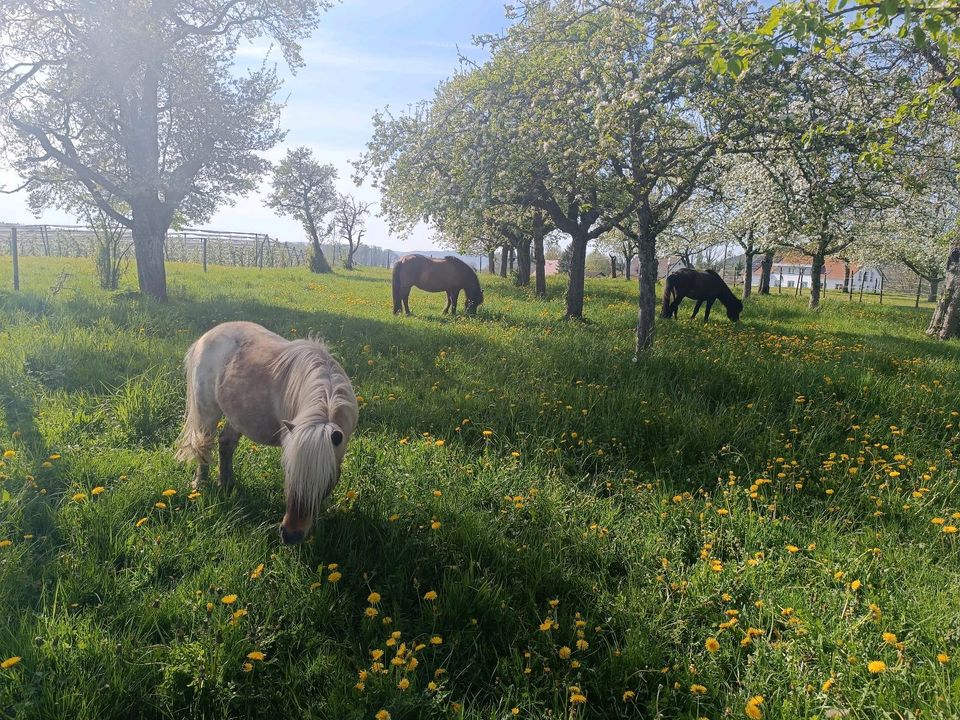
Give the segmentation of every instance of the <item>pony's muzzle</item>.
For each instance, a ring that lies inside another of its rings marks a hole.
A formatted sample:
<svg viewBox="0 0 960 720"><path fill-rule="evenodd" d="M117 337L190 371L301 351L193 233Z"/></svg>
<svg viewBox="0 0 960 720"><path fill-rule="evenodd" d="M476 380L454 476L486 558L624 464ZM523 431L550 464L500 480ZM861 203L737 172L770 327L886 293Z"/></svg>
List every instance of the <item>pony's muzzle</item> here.
<svg viewBox="0 0 960 720"><path fill-rule="evenodd" d="M306 536L306 532L303 530L291 530L282 525L281 524L279 531L282 543L288 545L297 544L303 541Z"/></svg>

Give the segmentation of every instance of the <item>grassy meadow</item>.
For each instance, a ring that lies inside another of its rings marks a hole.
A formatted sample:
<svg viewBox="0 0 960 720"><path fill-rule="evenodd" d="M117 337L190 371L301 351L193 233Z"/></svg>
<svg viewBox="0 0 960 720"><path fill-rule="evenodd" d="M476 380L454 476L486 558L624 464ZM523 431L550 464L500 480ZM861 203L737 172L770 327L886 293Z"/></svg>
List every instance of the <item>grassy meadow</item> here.
<svg viewBox="0 0 960 720"><path fill-rule="evenodd" d="M163 305L96 289L85 260L22 259L22 293L0 284L0 661L0 717L78 720L112 718L797 718L947 718L960 716L960 346L925 339L929 309L844 302L831 293L817 315L791 294L751 299L737 327L717 307L710 324L689 320L690 300L676 322L659 322L654 352L634 359L635 285L619 280L588 280L585 324L563 322L562 279L551 279L549 302L484 274L486 302L477 318L444 317L444 297L413 291L411 319L392 317L388 271L368 269L317 277L302 269L266 271L170 265L170 302ZM174 462L172 448L183 409L182 353L195 338L217 322L254 320L290 338L321 334L347 370L361 399L360 429L350 444L342 479L307 544L282 547L276 530L284 508L278 450L242 442L235 461L240 489L227 497L211 486L191 493L191 469ZM49 292L62 268L71 274L62 292Z"/></svg>

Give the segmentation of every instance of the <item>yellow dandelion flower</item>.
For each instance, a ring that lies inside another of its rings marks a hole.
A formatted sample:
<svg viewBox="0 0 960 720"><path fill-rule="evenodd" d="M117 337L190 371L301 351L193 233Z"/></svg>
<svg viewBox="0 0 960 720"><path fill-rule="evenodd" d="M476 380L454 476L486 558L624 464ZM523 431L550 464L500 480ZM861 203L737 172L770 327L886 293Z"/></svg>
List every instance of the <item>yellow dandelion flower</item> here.
<svg viewBox="0 0 960 720"><path fill-rule="evenodd" d="M428 683L427 688L428 692L435 692L438 688L437 682L431 681L429 682Z"/></svg>
<svg viewBox="0 0 960 720"><path fill-rule="evenodd" d="M437 447L441 447L445 445L445 440L441 439L437 439L436 441L435 439L435 444Z"/></svg>
<svg viewBox="0 0 960 720"><path fill-rule="evenodd" d="M511 710L511 714L514 716L519 716L520 712L520 708L518 707L513 707Z"/></svg>
<svg viewBox="0 0 960 720"><path fill-rule="evenodd" d="M138 529L148 521L148 517L144 517L140 519L134 524Z"/></svg>
<svg viewBox="0 0 960 720"><path fill-rule="evenodd" d="M800 548L796 546L791 544L787 544L786 547L787 551L792 554L799 552Z"/></svg>
<svg viewBox="0 0 960 720"><path fill-rule="evenodd" d="M96 486L98 487L94 487L91 491L91 495L95 496L105 492L106 488L102 486Z"/></svg>
<svg viewBox="0 0 960 720"><path fill-rule="evenodd" d="M635 692L631 690L626 690L622 696L622 701L627 702L635 697Z"/></svg>
<svg viewBox="0 0 960 720"><path fill-rule="evenodd" d="M41 464L41 468L46 469L50 468L52 467L52 463L48 461L45 461Z"/></svg>
<svg viewBox="0 0 960 720"><path fill-rule="evenodd" d="M746 716L752 720L760 720L763 716L762 710L760 708L764 701L763 696L758 695L750 698L746 704L744 711Z"/></svg>
<svg viewBox="0 0 960 720"><path fill-rule="evenodd" d="M201 493L197 491L193 491L187 496L189 500L193 501L200 497Z"/></svg>
<svg viewBox="0 0 960 720"><path fill-rule="evenodd" d="M375 716L375 720L391 720L391 715L386 709L382 709L377 712Z"/></svg>
<svg viewBox="0 0 960 720"><path fill-rule="evenodd" d="M177 494L177 490L171 488L165 490L160 494L165 497L170 497Z"/></svg>
<svg viewBox="0 0 960 720"><path fill-rule="evenodd" d="M441 636L435 635L430 638L430 643L433 645L440 645L444 642Z"/></svg>
<svg viewBox="0 0 960 720"><path fill-rule="evenodd" d="M875 660L868 663L868 671L872 674L880 674L886 671L887 667L886 663L879 660Z"/></svg>
<svg viewBox="0 0 960 720"><path fill-rule="evenodd" d="M895 646L898 641L897 634L890 632L885 632L881 634L885 643Z"/></svg>
<svg viewBox="0 0 960 720"><path fill-rule="evenodd" d="M365 615L369 618L375 618L378 614L378 610L373 607L367 607L365 610Z"/></svg>
<svg viewBox="0 0 960 720"><path fill-rule="evenodd" d="M22 656L13 656L9 658L0 663L0 668L4 669L8 669L16 665L22 660Z"/></svg>
<svg viewBox="0 0 960 720"><path fill-rule="evenodd" d="M246 655L247 659L254 661L263 661L266 657L264 653L260 651L251 651Z"/></svg>
<svg viewBox="0 0 960 720"><path fill-rule="evenodd" d="M17 452L11 449L7 449L3 454L4 459L10 459L15 457Z"/></svg>
<svg viewBox="0 0 960 720"><path fill-rule="evenodd" d="M570 699L569 701L571 705L585 704L587 700L586 696L579 692L575 692L570 695Z"/></svg>
<svg viewBox="0 0 960 720"><path fill-rule="evenodd" d="M406 678L402 678L398 683L398 687L402 692L408 689L410 685L410 681Z"/></svg>
<svg viewBox="0 0 960 720"><path fill-rule="evenodd" d="M431 526L430 526L432 530L439 530L441 527L441 522L439 521L434 520L431 524Z"/></svg>
<svg viewBox="0 0 960 720"><path fill-rule="evenodd" d="M957 533L958 529L956 526L950 525L945 525L942 529L942 533L952 534Z"/></svg>
<svg viewBox="0 0 960 720"><path fill-rule="evenodd" d="M937 654L936 658L939 663L943 665L947 664L951 661L951 656L942 652Z"/></svg>
<svg viewBox="0 0 960 720"><path fill-rule="evenodd" d="M381 597L380 593L374 591L369 594L367 600L369 604L373 605L377 604L381 601Z"/></svg>
<svg viewBox="0 0 960 720"><path fill-rule="evenodd" d="M50 460L57 460L61 458L61 455L58 453L52 453L49 457Z"/></svg>
<svg viewBox="0 0 960 720"><path fill-rule="evenodd" d="M155 502L155 507L162 510L162 509L166 509L167 505L163 502Z"/></svg>
<svg viewBox="0 0 960 720"><path fill-rule="evenodd" d="M431 590L424 594L423 599L431 602L437 600L438 595L435 591Z"/></svg>
<svg viewBox="0 0 960 720"><path fill-rule="evenodd" d="M829 678L821 685L821 690L825 693L830 691L833 686L835 682L834 678Z"/></svg>
<svg viewBox="0 0 960 720"><path fill-rule="evenodd" d="M850 589L853 591L858 591L862 586L862 582L858 579L854 579L850 584Z"/></svg>
<svg viewBox="0 0 960 720"><path fill-rule="evenodd" d="M263 573L264 567L264 563L260 563L257 567L252 570L249 575L250 579L259 579Z"/></svg>
<svg viewBox="0 0 960 720"><path fill-rule="evenodd" d="M708 637L705 643L705 648L711 653L716 653L720 648L720 644L715 637Z"/></svg>
<svg viewBox="0 0 960 720"><path fill-rule="evenodd" d="M701 695L706 693L708 689L704 686L699 684L692 684L690 687L691 694L697 695Z"/></svg>
<svg viewBox="0 0 960 720"><path fill-rule="evenodd" d="M235 621L247 615L248 613L247 609L240 608L232 614L232 620Z"/></svg>
<svg viewBox="0 0 960 720"><path fill-rule="evenodd" d="M242 665L242 669L243 671L248 673L252 671L254 667L252 663L250 662L244 662Z"/></svg>
<svg viewBox="0 0 960 720"><path fill-rule="evenodd" d="M329 583L335 584L339 582L343 575L338 571L334 571L329 574L327 579Z"/></svg>
<svg viewBox="0 0 960 720"><path fill-rule="evenodd" d="M576 643L577 649L583 651L588 649L589 645L588 641L584 639L578 639Z"/></svg>
<svg viewBox="0 0 960 720"><path fill-rule="evenodd" d="M558 654L560 658L565 660L570 658L571 654L571 649L567 646L563 646L559 649Z"/></svg>
<svg viewBox="0 0 960 720"><path fill-rule="evenodd" d="M314 581L309 587L309 590L312 591L320 587L321 587L322 583Z"/></svg>
<svg viewBox="0 0 960 720"><path fill-rule="evenodd" d="M86 493L82 492L78 492L71 497L71 500L75 502L80 502L85 501L87 497Z"/></svg>
<svg viewBox="0 0 960 720"><path fill-rule="evenodd" d="M229 594L221 598L221 602L226 605L232 604L236 602L238 598L236 594Z"/></svg>
<svg viewBox="0 0 960 720"><path fill-rule="evenodd" d="M560 603L559 599L552 599L547 603L549 604L551 608L557 608Z"/></svg>

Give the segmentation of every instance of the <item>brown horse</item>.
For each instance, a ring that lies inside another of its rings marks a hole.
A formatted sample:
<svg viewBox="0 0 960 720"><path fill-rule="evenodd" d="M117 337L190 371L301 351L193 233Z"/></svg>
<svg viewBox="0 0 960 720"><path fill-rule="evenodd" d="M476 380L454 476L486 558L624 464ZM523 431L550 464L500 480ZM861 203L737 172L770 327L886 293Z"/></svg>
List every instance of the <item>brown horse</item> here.
<svg viewBox="0 0 960 720"><path fill-rule="evenodd" d="M443 312L456 314L458 298L461 290L466 294L466 313L474 314L478 306L483 303L484 297L477 274L471 267L461 260L453 256L436 259L417 254L402 256L395 264L392 272L394 315L404 311L407 315L411 315L408 302L410 290L414 286L429 292L447 292L447 305Z"/></svg>
<svg viewBox="0 0 960 720"><path fill-rule="evenodd" d="M737 322L743 309L743 302L735 296L719 275L714 270L700 271L689 268L683 268L667 276L663 297L662 318L668 318L677 315L678 308L684 298L688 296L697 301L691 318L696 316L703 302L707 302L704 321L708 321L713 303L718 299L726 307L727 317L733 322Z"/></svg>

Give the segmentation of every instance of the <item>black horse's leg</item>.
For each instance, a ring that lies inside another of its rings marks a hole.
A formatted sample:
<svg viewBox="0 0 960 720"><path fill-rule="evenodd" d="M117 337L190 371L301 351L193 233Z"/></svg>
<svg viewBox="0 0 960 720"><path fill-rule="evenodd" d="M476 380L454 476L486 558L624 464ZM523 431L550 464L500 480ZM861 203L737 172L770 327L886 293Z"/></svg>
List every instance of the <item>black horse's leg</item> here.
<svg viewBox="0 0 960 720"><path fill-rule="evenodd" d="M219 483L222 488L228 491L233 487L235 480L232 465L233 456L239 441L240 433L231 426L228 421L222 428L219 435L219 446L220 468Z"/></svg>
<svg viewBox="0 0 960 720"><path fill-rule="evenodd" d="M703 300L697 300L691 319L695 318L703 302Z"/></svg>
<svg viewBox="0 0 960 720"><path fill-rule="evenodd" d="M446 291L447 302L446 306L443 311L443 314L448 314L451 308L452 302L452 295L450 291Z"/></svg>
<svg viewBox="0 0 960 720"><path fill-rule="evenodd" d="M452 299L452 314L456 316L457 310L457 306L460 292L460 289L457 289L451 293Z"/></svg>
<svg viewBox="0 0 960 720"><path fill-rule="evenodd" d="M402 301L406 315L412 315L409 307L409 295L410 291L408 290L406 294L403 296Z"/></svg>
<svg viewBox="0 0 960 720"><path fill-rule="evenodd" d="M704 322L706 323L708 321L710 313L712 306L716 299L712 299L707 301L707 305L706 305Z"/></svg>
<svg viewBox="0 0 960 720"><path fill-rule="evenodd" d="M669 308L668 317L676 318L678 314L678 309L684 298L685 297L679 294L671 304Z"/></svg>

